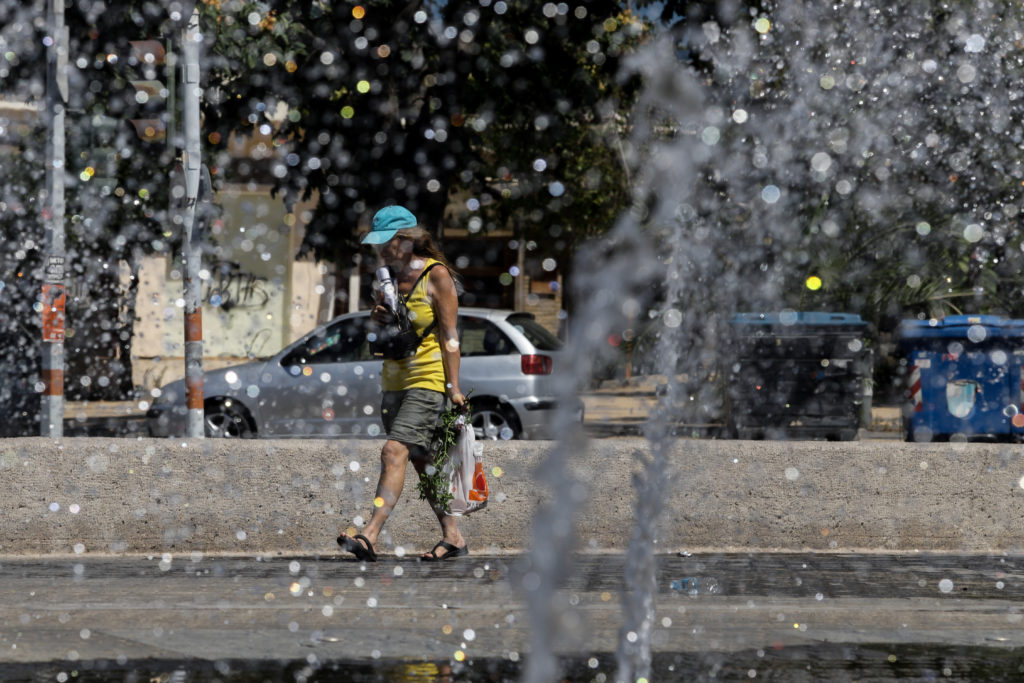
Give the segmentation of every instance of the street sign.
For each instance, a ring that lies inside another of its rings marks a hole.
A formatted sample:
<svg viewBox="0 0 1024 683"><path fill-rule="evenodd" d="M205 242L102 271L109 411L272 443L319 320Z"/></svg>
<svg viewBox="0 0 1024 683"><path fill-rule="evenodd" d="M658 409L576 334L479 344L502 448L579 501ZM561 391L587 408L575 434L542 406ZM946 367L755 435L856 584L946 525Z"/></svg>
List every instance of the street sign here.
<svg viewBox="0 0 1024 683"><path fill-rule="evenodd" d="M44 277L45 282L55 284L64 283L64 272L65 256L49 255L47 262Z"/></svg>
<svg viewBox="0 0 1024 683"><path fill-rule="evenodd" d="M46 283L42 284L42 329L44 342L63 342L65 338L65 320L66 294L63 284Z"/></svg>

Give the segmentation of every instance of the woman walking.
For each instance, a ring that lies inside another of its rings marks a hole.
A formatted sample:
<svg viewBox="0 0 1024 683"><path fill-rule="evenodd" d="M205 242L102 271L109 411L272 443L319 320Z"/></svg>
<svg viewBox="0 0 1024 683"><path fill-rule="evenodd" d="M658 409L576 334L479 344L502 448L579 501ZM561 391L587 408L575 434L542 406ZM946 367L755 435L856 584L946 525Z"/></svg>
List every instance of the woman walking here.
<svg viewBox="0 0 1024 683"><path fill-rule="evenodd" d="M387 206L374 216L371 230L361 242L375 246L381 264L389 267L399 292L404 296L413 328L423 339L413 355L407 358L383 361L381 415L387 437L381 453L381 469L371 517L362 532L351 536L342 532L336 542L359 560L377 561L375 544L403 489L407 464L411 458L417 472L422 474L432 461L430 447L436 425L449 400L457 406L465 406L466 399L459 388L460 353L457 326L458 300L451 268L427 231L421 227L413 214L402 206ZM446 560L468 554L468 546L457 525L457 518L435 509L443 539L420 558L427 561ZM390 312L378 302L370 317L377 324L388 323Z"/></svg>

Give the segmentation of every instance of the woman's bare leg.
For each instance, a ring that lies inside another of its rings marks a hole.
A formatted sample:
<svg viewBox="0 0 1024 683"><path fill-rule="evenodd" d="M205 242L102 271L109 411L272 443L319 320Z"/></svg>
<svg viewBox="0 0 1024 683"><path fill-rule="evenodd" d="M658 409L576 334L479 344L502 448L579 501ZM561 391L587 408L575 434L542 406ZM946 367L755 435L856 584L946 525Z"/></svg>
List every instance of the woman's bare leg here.
<svg viewBox="0 0 1024 683"><path fill-rule="evenodd" d="M382 449L381 456L381 470L373 503L373 509L370 520L361 532L374 546L383 526L397 503L404 486L406 466L409 459L409 450L406 445L398 441L388 440ZM343 532L341 536L348 536Z"/></svg>
<svg viewBox="0 0 1024 683"><path fill-rule="evenodd" d="M458 526L458 518L444 513L435 509L434 512L440 524L443 536L442 540L458 548L466 547L466 542ZM423 458L414 458L413 463L414 467L418 473L422 474L429 462L425 457ZM443 557L448 551L443 548L438 548L438 558ZM423 556L435 559L425 552Z"/></svg>

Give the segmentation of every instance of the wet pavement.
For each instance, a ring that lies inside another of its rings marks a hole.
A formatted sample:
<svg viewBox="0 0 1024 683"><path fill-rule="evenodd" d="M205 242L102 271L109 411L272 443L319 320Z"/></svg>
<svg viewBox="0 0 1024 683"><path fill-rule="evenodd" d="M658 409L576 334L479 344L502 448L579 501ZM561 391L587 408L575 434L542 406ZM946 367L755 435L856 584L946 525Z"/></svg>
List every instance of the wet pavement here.
<svg viewBox="0 0 1024 683"><path fill-rule="evenodd" d="M518 680L529 655L531 628L522 586L532 581L526 555L475 555L447 563L423 563L411 557L387 557L372 565L337 557L193 556L0 558L0 679L5 680L367 680ZM775 553L718 553L658 555L656 614L651 640L653 680L1018 680L1024 663L1024 557L996 555ZM559 625L550 644L559 657L565 680L615 681L615 654L623 624L624 556L579 555L551 605Z"/></svg>

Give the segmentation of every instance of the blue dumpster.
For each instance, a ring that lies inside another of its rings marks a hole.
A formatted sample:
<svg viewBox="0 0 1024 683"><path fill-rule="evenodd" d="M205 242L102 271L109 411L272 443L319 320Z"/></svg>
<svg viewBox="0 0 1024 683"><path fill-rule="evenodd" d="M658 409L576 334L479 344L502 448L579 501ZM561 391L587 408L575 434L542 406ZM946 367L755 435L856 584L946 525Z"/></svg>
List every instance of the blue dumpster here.
<svg viewBox="0 0 1024 683"><path fill-rule="evenodd" d="M1024 360L1024 321L989 315L956 315L937 320L906 320L900 325L899 346L907 367L907 400L903 412L904 433L907 441L932 441L952 438L992 437L1006 440L1019 440L1024 433L1024 416L1020 412L1024 395L1024 376L1021 371Z"/></svg>
<svg viewBox="0 0 1024 683"><path fill-rule="evenodd" d="M783 311L771 313L738 313L731 319L725 380L731 431L739 438L824 438L832 440L855 440L858 436L866 377L870 376L871 357L867 345L868 324L857 315L847 313Z"/></svg>

